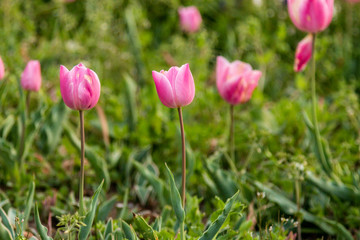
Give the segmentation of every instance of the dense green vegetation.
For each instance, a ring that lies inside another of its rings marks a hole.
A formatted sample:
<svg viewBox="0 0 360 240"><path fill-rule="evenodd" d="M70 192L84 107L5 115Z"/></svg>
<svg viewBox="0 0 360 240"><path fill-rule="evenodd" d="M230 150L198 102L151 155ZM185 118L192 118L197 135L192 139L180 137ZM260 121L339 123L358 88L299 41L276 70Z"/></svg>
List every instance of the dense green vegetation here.
<svg viewBox="0 0 360 240"><path fill-rule="evenodd" d="M318 35L316 46L318 105L319 126L330 167L325 169L314 150L315 142L310 115L310 67L301 73L294 73L293 66L296 45L306 34L296 29L289 19L286 5L280 0L264 0L261 5L255 5L252 0L198 0L190 1L168 0L79 0L67 3L60 0L0 0L0 54L5 64L6 75L0 86L0 239L19 239L29 231L38 239L46 239L46 229L39 228L39 224L52 228L50 234L55 239L59 239L85 232L84 222L92 222L78 215L78 184L80 139L78 113L66 107L61 98L59 84L59 65L69 68L81 62L98 74L102 86L100 99L96 109L85 112L86 156L85 198L88 210L93 214L93 225L86 224L93 239L145 239L173 239L178 229L177 215L172 211L170 175L165 168L165 162L173 172L176 185L180 188L181 178L181 142L176 109L165 108L159 101L151 74L152 70L167 69L174 65L189 63L195 80L196 92L194 102L183 109L186 136L188 166L187 200L185 226L189 239L198 239L209 226L220 226L215 239L285 239L296 231L300 220L304 239L360 239L360 109L358 95L360 91L360 48L357 42L360 38L360 4L349 5L345 0L335 0L336 13L329 28ZM233 167L228 155L229 106L218 94L215 81L215 60L219 54L233 61L239 59L262 71L263 75L253 97L248 103L235 107L235 136L236 156ZM43 82L40 92L31 94L29 112L25 113L25 94L19 84L21 73L29 59L38 59L41 63ZM196 5L201 13L203 20L200 32L185 35L180 29L177 8L183 5ZM21 165L18 156L22 121L26 118L27 126L24 157ZM295 186L301 189L300 212L297 206ZM102 190L96 191L103 180ZM70 221L76 225L68 226Z"/></svg>

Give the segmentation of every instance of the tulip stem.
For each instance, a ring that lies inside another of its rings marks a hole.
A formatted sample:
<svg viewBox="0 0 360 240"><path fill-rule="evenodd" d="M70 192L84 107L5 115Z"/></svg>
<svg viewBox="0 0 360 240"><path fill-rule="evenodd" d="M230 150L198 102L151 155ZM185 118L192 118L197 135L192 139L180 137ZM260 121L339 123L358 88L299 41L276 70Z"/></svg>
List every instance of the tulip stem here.
<svg viewBox="0 0 360 240"><path fill-rule="evenodd" d="M25 145L26 127L26 121L29 109L30 101L30 91L27 91L26 94L26 100L24 109L22 117L22 126L20 139L19 152L19 157L20 169L23 170L23 156Z"/></svg>
<svg viewBox="0 0 360 240"><path fill-rule="evenodd" d="M233 163L235 160L235 151L234 134L234 105L231 104L230 107L230 133L229 140L230 152L230 156Z"/></svg>
<svg viewBox="0 0 360 240"><path fill-rule="evenodd" d="M85 149L85 141L84 122L84 115L83 111L80 110L79 112L80 118L80 122L81 142L81 161L80 176L79 195L79 205L80 207L79 212L81 216L84 216L85 215L84 208L84 203L83 199L84 191L84 169Z"/></svg>
<svg viewBox="0 0 360 240"><path fill-rule="evenodd" d="M311 35L313 36L312 47L312 74L311 85L312 105L312 111L314 128L315 134L316 146L320 159L322 166L327 173L328 175L328 171L330 167L327 163L324 153L323 146L321 142L321 138L319 128L317 116L317 107L316 86L316 79L315 74L316 70L315 53L315 46L316 34L314 33Z"/></svg>
<svg viewBox="0 0 360 240"><path fill-rule="evenodd" d="M301 186L300 179L296 179L295 182L296 199L297 205L297 214L298 224L297 226L298 240L301 240L301 211L300 213L301 207L300 202L301 190Z"/></svg>
<svg viewBox="0 0 360 240"><path fill-rule="evenodd" d="M182 195L181 193L182 203L183 208L185 211L186 187L186 158L185 141L184 126L183 121L182 110L180 106L178 109L178 110L180 125L181 134L182 144ZM182 222L180 228L180 232L181 240L185 240L184 226L184 222Z"/></svg>

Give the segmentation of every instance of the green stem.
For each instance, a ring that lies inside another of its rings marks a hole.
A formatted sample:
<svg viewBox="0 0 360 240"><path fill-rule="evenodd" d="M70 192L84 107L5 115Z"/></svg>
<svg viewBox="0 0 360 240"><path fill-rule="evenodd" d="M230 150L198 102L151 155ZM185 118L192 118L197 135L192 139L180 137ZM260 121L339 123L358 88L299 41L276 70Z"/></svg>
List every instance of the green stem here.
<svg viewBox="0 0 360 240"><path fill-rule="evenodd" d="M327 173L328 173L329 167L326 160L324 153L323 146L321 142L321 138L318 124L317 113L317 107L316 86L316 79L315 74L316 70L315 55L315 46L316 34L314 33L311 35L313 36L312 47L312 74L311 85L312 105L312 111L314 128L315 134L316 146L318 150L318 152L320 156L322 166L323 166Z"/></svg>
<svg viewBox="0 0 360 240"><path fill-rule="evenodd" d="M24 110L22 114L22 125L20 141L18 156L20 165L20 169L22 173L23 167L23 155L25 146L26 128L26 121L29 109L30 101L30 91L27 91L26 94L26 102Z"/></svg>
<svg viewBox="0 0 360 240"><path fill-rule="evenodd" d="M83 111L80 110L79 112L80 118L80 122L81 140L81 159L80 178L79 195L79 199L80 211L79 209L80 216L84 216L85 215L84 208L84 203L83 199L84 191L84 168L85 150L85 142L84 123L84 115Z"/></svg>
<svg viewBox="0 0 360 240"><path fill-rule="evenodd" d="M230 156L232 161L235 161L235 152L234 135L234 105L231 104L230 107L230 125L229 142Z"/></svg>
<svg viewBox="0 0 360 240"><path fill-rule="evenodd" d="M301 210L300 201L301 191L300 180L298 179L296 179L295 182L296 199L297 205L297 217L298 221L297 230L298 240L301 240L301 217L300 208Z"/></svg>
<svg viewBox="0 0 360 240"><path fill-rule="evenodd" d="M178 110L180 125L181 134L182 144L182 195L181 193L182 201L182 205L185 211L186 190L186 158L185 141L184 126L183 121L182 110L180 106L178 109ZM184 223L185 222L182 222L180 228L180 232L181 240L185 240Z"/></svg>

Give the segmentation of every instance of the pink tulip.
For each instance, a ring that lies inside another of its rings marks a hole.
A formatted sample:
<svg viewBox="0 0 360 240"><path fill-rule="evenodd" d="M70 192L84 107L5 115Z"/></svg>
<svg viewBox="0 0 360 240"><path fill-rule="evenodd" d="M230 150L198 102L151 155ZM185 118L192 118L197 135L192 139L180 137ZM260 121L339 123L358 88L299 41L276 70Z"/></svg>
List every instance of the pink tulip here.
<svg viewBox="0 0 360 240"><path fill-rule="evenodd" d="M288 9L290 17L295 26L300 30L306 32L312 33L316 33L322 31L328 27L332 19L333 15L334 4L334 0L288 0Z"/></svg>
<svg viewBox="0 0 360 240"><path fill-rule="evenodd" d="M230 63L222 56L217 56L216 73L216 77L217 87L220 94L224 100L233 105L247 102L251 98L253 90L255 89L262 74L261 72L256 70L252 70L252 68L249 64L239 61L235 61Z"/></svg>
<svg viewBox="0 0 360 240"><path fill-rule="evenodd" d="M87 110L93 108L97 103L99 99L100 95L100 88L101 90L100 82L96 73L90 69L86 67L81 63L73 67L70 72L65 66L60 65L60 89L63 100L66 105L70 108L76 110Z"/></svg>
<svg viewBox="0 0 360 240"><path fill-rule="evenodd" d="M199 30L202 20L201 15L197 8L194 6L190 6L188 7L180 7L178 11L180 19L180 25L182 30L186 32L193 33Z"/></svg>
<svg viewBox="0 0 360 240"><path fill-rule="evenodd" d="M5 74L5 69L4 64L0 56L0 80L2 80L4 78Z"/></svg>
<svg viewBox="0 0 360 240"><path fill-rule="evenodd" d="M306 66L308 62L311 58L312 54L312 48L313 38L310 33L302 40L301 40L297 46L295 56L295 61L294 68L295 72L298 72L303 70Z"/></svg>
<svg viewBox="0 0 360 240"><path fill-rule="evenodd" d="M27 63L27 64L21 76L21 84L22 88L29 91L34 91L36 92L40 90L42 80L40 62L36 60L32 60Z"/></svg>
<svg viewBox="0 0 360 240"><path fill-rule="evenodd" d="M172 67L167 71L161 70L160 72L152 71L152 75L154 80L157 92L161 102L166 106L170 108L177 108L189 105L193 101L195 94L195 86L193 77L188 64L186 64L180 67Z"/></svg>

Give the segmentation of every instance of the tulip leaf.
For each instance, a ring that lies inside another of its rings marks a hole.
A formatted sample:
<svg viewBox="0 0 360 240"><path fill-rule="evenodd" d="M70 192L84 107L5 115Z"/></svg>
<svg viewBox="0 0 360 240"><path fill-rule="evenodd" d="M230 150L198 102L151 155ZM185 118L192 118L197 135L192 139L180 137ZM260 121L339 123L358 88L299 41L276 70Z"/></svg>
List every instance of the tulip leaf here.
<svg viewBox="0 0 360 240"><path fill-rule="evenodd" d="M175 214L179 222L184 222L185 217L185 213L184 209L182 205L182 202L180 194L176 186L175 181L173 175L171 171L168 167L167 164L165 164L167 171L169 179L170 189L170 193L172 206L175 212Z"/></svg>
<svg viewBox="0 0 360 240"><path fill-rule="evenodd" d="M35 211L34 209L35 217L35 221L37 230L40 236L41 240L52 240L52 238L47 235L48 229L42 225L40 219L39 215L38 206L39 205L35 204Z"/></svg>
<svg viewBox="0 0 360 240"><path fill-rule="evenodd" d="M136 240L138 239L135 232L133 228L125 222L126 221L121 220L121 225L125 235L126 239L131 240Z"/></svg>
<svg viewBox="0 0 360 240"><path fill-rule="evenodd" d="M92 198L90 205L90 209L85 218L83 222L84 222L85 226L82 226L80 229L79 234L78 236L79 240L86 240L91 230L92 225L95 217L97 206L98 198L100 193L102 189L103 183L104 185L104 180L103 180L100 185L95 192Z"/></svg>
<svg viewBox="0 0 360 240"><path fill-rule="evenodd" d="M225 221L230 212L234 202L235 202L239 194L239 192L236 192L231 198L227 200L222 212L214 222L212 222L208 229L207 229L199 239L200 240L212 240L218 233Z"/></svg>
<svg viewBox="0 0 360 240"><path fill-rule="evenodd" d="M316 225L329 235L336 235L344 239L349 240L354 239L351 237L351 233L346 230L343 225L337 222L313 215L302 208L300 211L305 221L310 222ZM255 186L262 191L265 192L267 198L271 201L277 203L280 207L285 213L290 215L294 215L298 212L297 205L288 199L288 198L278 191L275 191L257 181L251 181Z"/></svg>
<svg viewBox="0 0 360 240"><path fill-rule="evenodd" d="M138 215L135 215L134 222L134 226L136 229L139 234L140 232L140 236L139 237L143 239L156 240L158 239L158 237L156 233L152 227L146 222L144 218Z"/></svg>
<svg viewBox="0 0 360 240"><path fill-rule="evenodd" d="M109 199L105 201L100 205L99 210L96 217L97 221L105 221L110 212L117 200L117 196L114 196Z"/></svg>
<svg viewBox="0 0 360 240"><path fill-rule="evenodd" d="M107 223L104 233L104 238L106 239L113 231L113 222L112 218L110 218Z"/></svg>
<svg viewBox="0 0 360 240"><path fill-rule="evenodd" d="M125 90L127 106L128 109L127 120L129 128L129 129L132 133L135 129L137 120L136 95L136 84L132 78L127 74L124 74L125 83L126 91Z"/></svg>
<svg viewBox="0 0 360 240"><path fill-rule="evenodd" d="M5 226L2 222L0 218L0 239L3 240L14 240L14 239L11 234L8 228L6 227Z"/></svg>
<svg viewBox="0 0 360 240"><path fill-rule="evenodd" d="M15 234L10 222L10 221L8 217L2 208L0 208L0 218L2 222L2 223L6 229L7 229L10 234L12 239L15 239Z"/></svg>
<svg viewBox="0 0 360 240"><path fill-rule="evenodd" d="M32 208L34 198L35 190L35 182L33 181L31 181L29 185L29 189L26 201L25 210L22 216L23 220L22 222L21 220L22 229L26 230L25 229L27 228L29 216Z"/></svg>

